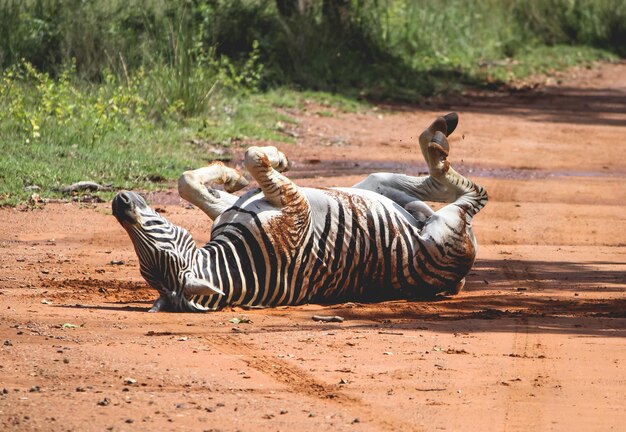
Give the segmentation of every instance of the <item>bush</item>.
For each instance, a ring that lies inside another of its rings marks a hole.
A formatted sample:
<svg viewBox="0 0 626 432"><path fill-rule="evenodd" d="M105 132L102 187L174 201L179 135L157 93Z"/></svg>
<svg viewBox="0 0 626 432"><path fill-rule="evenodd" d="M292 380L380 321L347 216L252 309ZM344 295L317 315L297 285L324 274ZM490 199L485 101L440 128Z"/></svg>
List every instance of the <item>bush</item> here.
<svg viewBox="0 0 626 432"><path fill-rule="evenodd" d="M120 81L140 69L159 80L153 87L165 100L185 102L185 113L194 114L205 108L201 101L214 84L217 71L230 71L219 78L220 85L265 88L284 84L304 88L354 93L363 90L373 94L431 93L440 90L437 77L476 82L475 63L502 59L513 56L530 45L581 44L612 50L624 56L626 29L626 0L448 0L444 2L421 0L322 0L302 2L310 6L297 14L294 0L280 0L280 5L292 5L288 12L279 13L276 0L189 0L182 2L163 0L0 0L0 66L6 68L24 59L54 78L71 62L75 62L77 75L93 82L104 82L106 73L113 73ZM345 16L331 8L343 5ZM245 66L254 57L254 67Z"/></svg>

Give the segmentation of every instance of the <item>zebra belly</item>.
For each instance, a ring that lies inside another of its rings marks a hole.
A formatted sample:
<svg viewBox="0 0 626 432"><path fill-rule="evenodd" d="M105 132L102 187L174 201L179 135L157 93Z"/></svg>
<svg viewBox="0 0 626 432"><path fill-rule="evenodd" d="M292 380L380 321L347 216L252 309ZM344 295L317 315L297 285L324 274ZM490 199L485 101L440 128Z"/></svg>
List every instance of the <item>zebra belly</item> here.
<svg viewBox="0 0 626 432"><path fill-rule="evenodd" d="M279 239L272 221L281 216L281 212L257 195L233 206L216 220L211 241L204 247L212 256L205 259L207 278L222 287L225 292L225 296L197 296L191 300L203 308L218 309L227 305L273 306L302 304L311 301L336 301L344 299L366 299L382 297L382 289L414 288L424 284L412 264L419 238L417 222L410 214L389 199L373 192L357 189L303 189L310 205L309 223L300 237L291 244L283 239ZM223 287L226 282L232 286Z"/></svg>
<svg viewBox="0 0 626 432"><path fill-rule="evenodd" d="M422 281L417 274L411 271L416 244L419 240L418 223L409 213L392 201L374 192L350 188L321 190L327 198L326 211L312 204L312 210L320 213L314 219L315 237L318 243L317 251L320 261L326 264L322 269L318 270L319 277L311 281L310 295L317 300L334 300L342 298L363 299L378 298L389 294L388 289L413 288L421 285ZM323 200L310 200L316 202L323 202ZM331 214L329 221L325 215Z"/></svg>

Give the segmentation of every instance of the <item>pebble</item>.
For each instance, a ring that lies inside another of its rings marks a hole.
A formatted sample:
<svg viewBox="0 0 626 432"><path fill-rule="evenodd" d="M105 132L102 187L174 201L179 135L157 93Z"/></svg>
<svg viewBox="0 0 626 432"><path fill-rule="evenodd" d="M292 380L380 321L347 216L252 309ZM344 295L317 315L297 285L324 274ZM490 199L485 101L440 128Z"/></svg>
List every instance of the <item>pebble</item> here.
<svg viewBox="0 0 626 432"><path fill-rule="evenodd" d="M105 398L97 402L97 405L102 406L108 406L110 403L110 399L105 397Z"/></svg>

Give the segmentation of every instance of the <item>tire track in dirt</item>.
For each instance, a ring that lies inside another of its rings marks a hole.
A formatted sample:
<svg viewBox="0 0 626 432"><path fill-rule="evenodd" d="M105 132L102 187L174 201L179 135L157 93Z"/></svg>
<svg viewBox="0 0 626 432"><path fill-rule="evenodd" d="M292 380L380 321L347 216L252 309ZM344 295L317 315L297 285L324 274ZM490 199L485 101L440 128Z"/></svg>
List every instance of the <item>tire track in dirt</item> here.
<svg viewBox="0 0 626 432"><path fill-rule="evenodd" d="M554 371L553 359L546 355L548 347L543 343L542 333L533 331L535 324L533 319L526 317L521 319L516 323L513 341L512 365L511 370L515 371L515 378L509 380L510 384L505 405L504 422L503 431L544 430L547 420L544 414L544 401L549 398L547 381L556 382L551 376ZM559 386L558 379L555 384Z"/></svg>
<svg viewBox="0 0 626 432"><path fill-rule="evenodd" d="M213 335L206 340L216 349L224 354L237 356L248 366L268 376L287 387L287 391L316 399L327 403L329 402L349 409L352 415L359 418L362 423L369 424L380 430L389 431L408 430L417 431L414 425L401 422L389 417L384 413L376 412L375 407L360 399L346 394L340 391L338 386L325 384L316 379L310 374L300 368L280 359L263 354L252 346L231 336L225 335Z"/></svg>

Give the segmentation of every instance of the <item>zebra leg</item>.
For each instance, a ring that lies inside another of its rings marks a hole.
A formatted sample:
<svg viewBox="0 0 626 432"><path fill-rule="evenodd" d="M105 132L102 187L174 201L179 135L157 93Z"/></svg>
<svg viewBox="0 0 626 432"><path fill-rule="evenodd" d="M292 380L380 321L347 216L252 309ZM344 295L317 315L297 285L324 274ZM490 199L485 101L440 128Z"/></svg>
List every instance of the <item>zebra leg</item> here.
<svg viewBox="0 0 626 432"><path fill-rule="evenodd" d="M226 209L232 206L238 197L229 193L240 189L244 187L248 184L247 180L235 169L227 167L221 162L217 161L206 167L194 170L187 171L182 174L178 181L178 190L181 197L202 210L213 220L218 216ZM211 184L223 184L226 192L216 190L210 187Z"/></svg>
<svg viewBox="0 0 626 432"><path fill-rule="evenodd" d="M281 173L288 170L291 165L285 155L272 146L265 147L252 147L248 148L245 154L245 166L252 176L258 183L265 196L265 199L273 205L280 208L294 206L306 200L295 184ZM308 203L306 207L308 210Z"/></svg>
<svg viewBox="0 0 626 432"><path fill-rule="evenodd" d="M419 138L420 148L429 168L429 176L419 177L409 176L404 174L382 173L374 173L353 187L373 191L382 194L404 207L408 204L417 200L449 203L454 201L464 192L452 185L445 178L450 166L447 159L449 147L446 137L454 131L458 122L458 117L456 113L451 113L437 119L427 128L423 131Z"/></svg>
<svg viewBox="0 0 626 432"><path fill-rule="evenodd" d="M371 190L380 193L401 205L419 221L423 223L421 234L424 249L445 275L445 286L433 286L433 293L442 292L456 294L464 287L466 275L473 265L477 246L471 225L472 217L487 203L487 194L485 190L451 168L448 160L449 148L447 136L455 129L458 119L455 113L436 119L419 137L420 147L428 165L430 175L426 177L412 177L400 174L380 173L372 175L354 187ZM432 201L450 203L444 207L433 213L423 201Z"/></svg>
<svg viewBox="0 0 626 432"><path fill-rule="evenodd" d="M294 183L277 170L285 170L289 168L289 163L285 155L274 147L251 147L245 152L245 166L258 183L268 203L280 210L280 214L267 220L266 231L272 239L274 248L284 254L291 254L298 250L305 236L311 220L311 211L309 202L306 197Z"/></svg>
<svg viewBox="0 0 626 432"><path fill-rule="evenodd" d="M451 168L447 159L449 146L445 135L441 131L437 131L431 138L425 151L429 157L429 167L434 184L439 189L435 192L445 194L448 199L453 198L453 201L436 212L428 219L421 232L426 244L430 245L431 256L435 256L437 261L454 270L457 277L455 283L448 285L444 291L450 294L456 294L461 291L465 284L465 276L472 267L476 255L477 245L472 229L472 219L486 204L488 200L487 192L481 186L477 185Z"/></svg>

